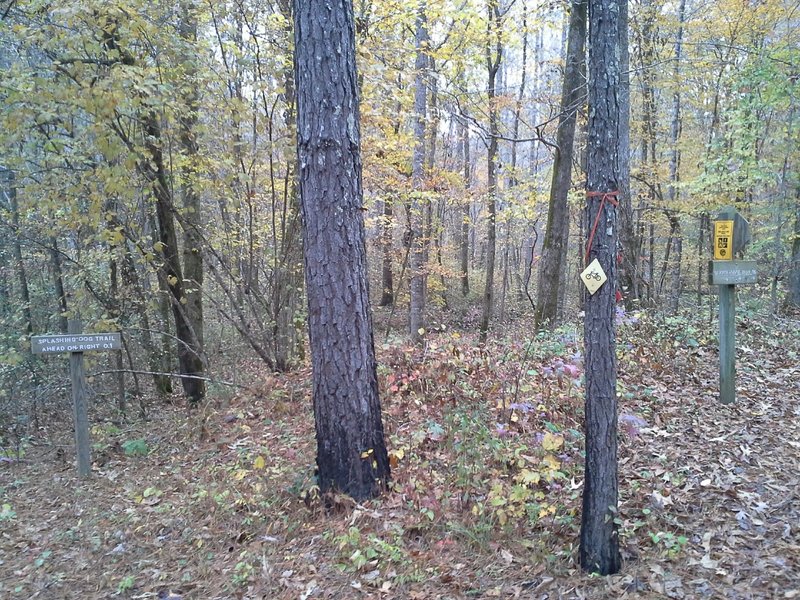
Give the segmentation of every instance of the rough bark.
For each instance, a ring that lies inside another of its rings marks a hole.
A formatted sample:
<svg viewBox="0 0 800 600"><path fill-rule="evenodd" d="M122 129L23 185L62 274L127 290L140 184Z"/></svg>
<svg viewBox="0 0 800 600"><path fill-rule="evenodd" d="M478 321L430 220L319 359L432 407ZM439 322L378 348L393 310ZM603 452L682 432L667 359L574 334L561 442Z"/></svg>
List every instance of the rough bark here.
<svg viewBox="0 0 800 600"><path fill-rule="evenodd" d="M557 325L560 295L564 292L559 284L566 268L567 258L567 242L569 235L569 218L568 195L571 185L572 170L577 113L585 92L585 47L587 20L587 0L574 0L572 4L568 27L566 63L563 82L559 122L557 130L552 182L550 191L547 226L544 238L541 263L538 280L538 294L535 315L536 328Z"/></svg>
<svg viewBox="0 0 800 600"><path fill-rule="evenodd" d="M363 215L358 94L355 60L353 11L351 0L295 0L294 7L299 183L303 220L309 330L313 377L313 399L316 428L319 485L322 491L338 490L360 500L376 495L386 486L390 473L381 417L369 300Z"/></svg>
<svg viewBox="0 0 800 600"><path fill-rule="evenodd" d="M620 73L619 50L620 31L619 4L611 0L591 0L589 4L589 38L591 42L588 61L589 87L589 131L587 161L587 206L585 217L591 243L587 263L597 259L609 280L593 295L586 295L584 332L586 381L585 412L586 453L580 545L581 566L584 570L604 575L618 572L620 566L619 539L615 521L618 502L618 477L615 332L614 325L617 272L616 252L618 237L618 222L614 196L603 196L609 193L616 194L619 189L619 99ZM598 225L592 238L591 232L598 217Z"/></svg>

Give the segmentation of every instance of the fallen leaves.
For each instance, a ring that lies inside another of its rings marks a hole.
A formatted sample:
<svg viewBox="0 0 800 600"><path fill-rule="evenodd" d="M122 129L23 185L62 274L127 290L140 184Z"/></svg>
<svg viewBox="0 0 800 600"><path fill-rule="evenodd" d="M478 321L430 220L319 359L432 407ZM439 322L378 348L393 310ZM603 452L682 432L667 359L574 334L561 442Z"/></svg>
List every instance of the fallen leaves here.
<svg viewBox="0 0 800 600"><path fill-rule="evenodd" d="M419 354L412 348L390 347L381 354L386 428L393 474L392 490L380 499L361 504L320 494L314 479L313 421L305 388L308 372L269 377L269 395L304 398L292 411L242 394L208 419L209 441L198 443L182 410L159 406L152 423L133 423L127 439L147 439L151 452L135 457L117 451L89 481L80 482L51 454L33 446L24 460L0 464L0 596L103 599L116 594L121 581L133 585L120 598L304 598L459 599L471 597L530 598L800 598L800 398L796 364L787 358L786 346L799 342L785 338L779 346L751 335L738 370L739 403L725 407L716 402L714 347L661 344L651 330L633 331L620 360L620 533L627 559L621 574L604 578L582 576L576 562L582 481L580 357L573 337L556 340L560 356L545 353L515 341L477 350L465 334ZM71 432L64 426L61 439L70 440Z"/></svg>

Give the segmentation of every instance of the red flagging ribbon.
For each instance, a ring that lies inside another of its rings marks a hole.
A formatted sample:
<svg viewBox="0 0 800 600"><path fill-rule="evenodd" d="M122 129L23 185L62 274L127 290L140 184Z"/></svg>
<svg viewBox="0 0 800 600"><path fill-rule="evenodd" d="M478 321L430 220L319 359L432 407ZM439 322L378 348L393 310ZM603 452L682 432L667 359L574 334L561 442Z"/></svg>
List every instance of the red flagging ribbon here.
<svg viewBox="0 0 800 600"><path fill-rule="evenodd" d="M601 200L597 215L590 233L587 244L585 256L585 262L588 262L589 255L594 237L596 233L599 222L607 200L612 206L617 207L619 203L617 197L619 193L618 191L605 192L587 191L587 198L600 197Z"/></svg>

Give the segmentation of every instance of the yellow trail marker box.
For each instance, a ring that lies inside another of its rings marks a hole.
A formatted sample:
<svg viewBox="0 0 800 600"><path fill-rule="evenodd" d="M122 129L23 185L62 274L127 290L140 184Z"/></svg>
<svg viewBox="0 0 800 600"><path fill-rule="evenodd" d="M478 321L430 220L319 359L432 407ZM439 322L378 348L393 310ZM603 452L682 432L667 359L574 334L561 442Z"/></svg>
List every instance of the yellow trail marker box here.
<svg viewBox="0 0 800 600"><path fill-rule="evenodd" d="M719 220L714 222L714 260L733 260L733 254L734 220Z"/></svg>

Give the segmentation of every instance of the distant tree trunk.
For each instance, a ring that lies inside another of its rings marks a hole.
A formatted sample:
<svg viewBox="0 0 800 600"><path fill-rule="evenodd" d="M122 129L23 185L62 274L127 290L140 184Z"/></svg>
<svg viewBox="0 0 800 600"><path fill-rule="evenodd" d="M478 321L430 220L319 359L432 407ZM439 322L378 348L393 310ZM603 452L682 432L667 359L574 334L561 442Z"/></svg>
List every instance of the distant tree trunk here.
<svg viewBox="0 0 800 600"><path fill-rule="evenodd" d="M669 221L670 227L669 234L666 245L658 288L658 296L663 297L664 293L664 289L667 279L667 275L670 271L669 267L674 259L672 258L673 249L676 248L676 237L680 235L680 222L678 216L670 210L665 210L665 215Z"/></svg>
<svg viewBox="0 0 800 600"><path fill-rule="evenodd" d="M795 200L794 233L791 254L791 263L789 267L789 275L787 279L788 284L787 305L796 309L800 308L800 186L796 190Z"/></svg>
<svg viewBox="0 0 800 600"><path fill-rule="evenodd" d="M519 136L521 118L521 114L527 86L528 74L528 19L527 4L523 1L522 12L522 47L520 84L518 90L514 108L512 130L512 139L516 140ZM511 169L509 170L510 176L508 182L510 190L516 186L519 180L517 172L518 152L518 144L512 141L511 148Z"/></svg>
<svg viewBox="0 0 800 600"><path fill-rule="evenodd" d="M114 378L116 386L117 402L117 406L122 417L124 418L126 411L126 400L125 385L124 366L122 352L111 352L110 360L112 367L115 371ZM109 294L111 305L108 307L111 318L118 319L122 317L120 289L118 271L118 262L115 256L111 260L109 266L110 273ZM117 248L113 246L110 249L112 254L116 254Z"/></svg>
<svg viewBox="0 0 800 600"><path fill-rule="evenodd" d="M489 140L487 152L487 222L486 277L482 306L482 313L479 329L479 339L481 344L486 344L494 301L494 281L496 254L496 205L498 189L497 168L499 125L499 110L497 102L497 77L503 56L502 15L498 0L487 0L488 15L487 36L485 50L485 56L488 78L487 94L489 118Z"/></svg>
<svg viewBox="0 0 800 600"><path fill-rule="evenodd" d="M609 280L593 295L587 295L584 307L585 378L586 382L585 415L586 453L580 545L581 566L584 570L604 575L619 572L621 560L616 520L618 501L618 480L615 330L614 326L617 267L618 220L615 205L619 186L619 154L621 150L617 141L620 115L619 106L620 67L619 56L620 31L619 4L612 0L592 0L589 4L589 36L592 41L588 59L589 103L589 127L587 177L588 191L586 221L590 241L588 262L597 259Z"/></svg>
<svg viewBox="0 0 800 600"><path fill-rule="evenodd" d="M302 295L303 280L302 261L302 236L300 218L300 207L296 182L297 165L295 157L286 157L287 167L283 187L282 208L280 222L280 249L276 269L274 284L274 322L275 368L283 372L290 368L296 356L302 356L303 345L298 338L295 319ZM284 124L288 133L293 137L296 130L296 88L293 69L287 67L283 72L285 108L284 115ZM287 39L291 39L292 7L292 0L279 0L280 9L286 20L286 29Z"/></svg>
<svg viewBox="0 0 800 600"><path fill-rule="evenodd" d="M674 48L675 54L673 80L676 87L673 96L670 135L670 151L668 196L670 208L674 208L678 199L678 192L680 157L680 153L678 144L681 131L681 95L680 91L681 79L681 63L683 28L686 0L681 0L679 7L679 27ZM670 291L670 311L674 313L678 312L682 285L681 262L682 264L682 232L679 219L676 214L673 228L673 261Z"/></svg>
<svg viewBox="0 0 800 600"><path fill-rule="evenodd" d="M704 274L705 270L704 263L706 262L705 255L707 251L706 245L706 232L708 231L709 213L705 211L700 214L698 221L698 239L697 252L698 260L697 283L696 302L698 307L702 305L703 296L702 295L705 283Z"/></svg>
<svg viewBox="0 0 800 600"><path fill-rule="evenodd" d="M573 0L570 13L567 51L558 128L548 211L548 221L543 242L542 257L539 269L537 303L535 313L536 328L557 325L560 295L566 292L560 286L567 261L567 242L569 234L569 216L568 197L571 181L577 113L585 95L585 48L587 17L587 0Z"/></svg>
<svg viewBox="0 0 800 600"><path fill-rule="evenodd" d="M462 113L462 118L460 127L462 151L464 185L466 198L462 199L459 248L460 252L460 275L462 295L466 297L469 292L469 261L470 239L471 183L471 167L469 129L467 125L467 114L465 108Z"/></svg>
<svg viewBox="0 0 800 600"><path fill-rule="evenodd" d="M140 166L152 185L155 203L158 232L158 245L161 262L159 266L159 276L164 287L168 290L175 327L179 368L181 375L188 375L192 377L182 377L182 387L191 404L195 404L202 400L205 392L204 381L194 378L203 375L204 369L201 353L192 324L183 305L186 301L185 282L180 261L174 214L175 210L168 174L161 146L161 129L155 114L151 114L144 119L147 138L146 145L151 161Z"/></svg>
<svg viewBox="0 0 800 600"><path fill-rule="evenodd" d="M166 358L162 349L155 345L150 317L147 308L147 301L143 287L130 250L125 248L122 272L124 278L134 291L135 297L131 300L140 321L141 333L140 339L148 359L148 364L153 374L153 381L157 394L164 396L172 393L172 387L171 378L163 373L169 373L169 366L164 359Z"/></svg>
<svg viewBox="0 0 800 600"><path fill-rule="evenodd" d="M425 292L425 261L424 216L426 203L423 198L426 141L425 134L426 128L427 100L428 33L425 2L421 2L416 16L416 40L414 115L414 146L412 160L412 194L409 213L409 220L411 239L411 246L409 258L410 280L409 321L409 334L413 343L422 342L424 331Z"/></svg>
<svg viewBox="0 0 800 600"><path fill-rule="evenodd" d="M630 68L628 22L628 4L626 0L620 4L620 38L619 42L620 54L620 74L619 105L620 116L619 133L619 174L619 215L620 219L619 232L621 252L620 277L619 286L627 308L639 306L641 273L641 238L637 236L634 217L630 183Z"/></svg>
<svg viewBox="0 0 800 600"><path fill-rule="evenodd" d="M64 286L64 279L61 258L61 253L58 247L58 243L57 239L54 235L50 240L50 257L53 274L55 294L59 311L58 318L60 329L62 333L67 333L69 325L67 314L68 309L67 298Z"/></svg>
<svg viewBox="0 0 800 600"><path fill-rule="evenodd" d="M382 291L379 306L392 306L394 303L394 289L392 263L392 235L394 223L393 220L393 198L391 195L383 199L383 218L381 224L382 278Z"/></svg>
<svg viewBox="0 0 800 600"><path fill-rule="evenodd" d="M677 313L679 308L681 292L682 292L682 272L681 268L683 244L682 231L679 220L676 215L675 220L675 233L672 239L673 246L672 253L672 260L670 272L669 309L672 314Z"/></svg>
<svg viewBox="0 0 800 600"><path fill-rule="evenodd" d="M191 332L192 372L187 373L202 377L205 370L203 299L204 269L204 241L202 231L206 220L199 196L196 190L198 175L199 149L195 130L198 117L199 95L194 51L197 39L197 23L193 3L185 0L180 3L179 35L186 46L182 62L188 84L182 94L183 107L179 124L179 139L185 155L183 170L183 208L180 221L183 231L183 266L185 279L181 301ZM201 379L183 380L190 384L186 394L192 402L199 402L206 394L205 381Z"/></svg>
<svg viewBox="0 0 800 600"><path fill-rule="evenodd" d="M13 242L12 243L12 252L17 280L19 288L20 301L24 323L23 324L24 332L29 336L33 334L33 323L27 274L23 258L20 240L19 210L14 171L0 166L0 190L10 211Z"/></svg>
<svg viewBox="0 0 800 600"><path fill-rule="evenodd" d="M351 0L295 0L295 74L297 85L297 119L299 182L303 217L309 329L313 378L313 398L317 440L317 461L321 491L338 490L359 500L374 496L386 487L390 472L381 417L370 310L363 213L358 96L355 57L353 10Z"/></svg>

